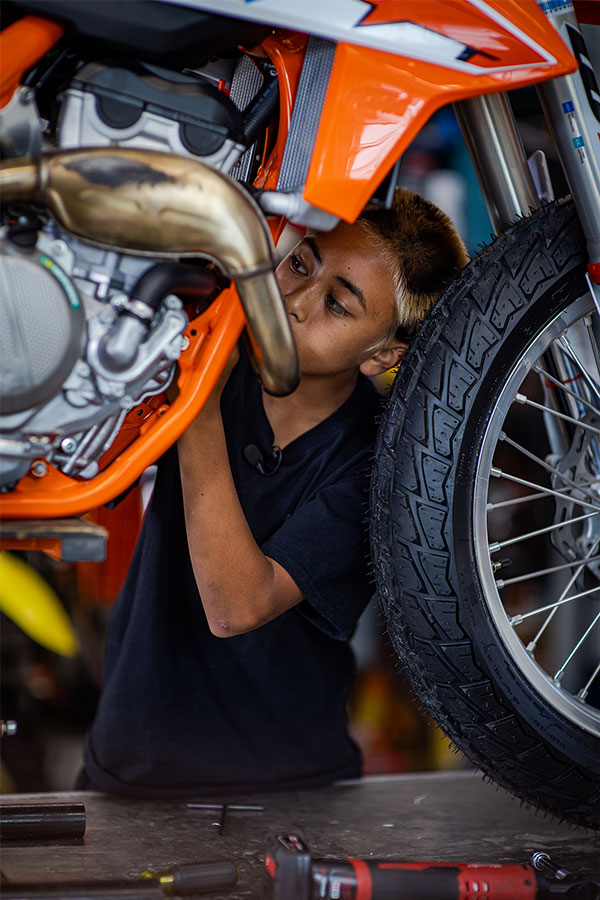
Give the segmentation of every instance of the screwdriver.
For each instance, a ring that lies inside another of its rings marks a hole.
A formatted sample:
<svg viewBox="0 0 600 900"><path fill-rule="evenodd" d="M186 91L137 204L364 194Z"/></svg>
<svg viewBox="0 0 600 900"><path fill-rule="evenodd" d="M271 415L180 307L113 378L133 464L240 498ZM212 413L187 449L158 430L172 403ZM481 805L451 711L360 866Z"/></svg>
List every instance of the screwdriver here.
<svg viewBox="0 0 600 900"><path fill-rule="evenodd" d="M202 894L232 888L238 881L238 870L232 862L205 862L177 865L157 873L143 872L138 880L120 881L80 881L32 884L2 883L1 892L2 900L86 900L150 900L159 900L170 895Z"/></svg>
<svg viewBox="0 0 600 900"><path fill-rule="evenodd" d="M238 870L234 863L226 861L191 863L175 865L168 869L154 873L150 872L141 873L140 878L149 878L157 880L165 893L183 895L204 893L231 888L237 883L239 875Z"/></svg>

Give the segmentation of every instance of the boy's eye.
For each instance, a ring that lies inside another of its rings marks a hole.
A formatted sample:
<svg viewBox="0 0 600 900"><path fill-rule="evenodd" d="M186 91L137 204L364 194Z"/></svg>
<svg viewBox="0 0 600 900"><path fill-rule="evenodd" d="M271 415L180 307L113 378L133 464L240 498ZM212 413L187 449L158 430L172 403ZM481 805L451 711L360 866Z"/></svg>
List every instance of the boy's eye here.
<svg viewBox="0 0 600 900"><path fill-rule="evenodd" d="M299 274L303 275L307 275L308 273L305 267L298 256L295 254L290 254L290 265L293 270Z"/></svg>
<svg viewBox="0 0 600 900"><path fill-rule="evenodd" d="M342 305L338 303L338 302L333 294L326 294L326 301L327 305L331 311L338 315L345 316L349 316L350 314Z"/></svg>

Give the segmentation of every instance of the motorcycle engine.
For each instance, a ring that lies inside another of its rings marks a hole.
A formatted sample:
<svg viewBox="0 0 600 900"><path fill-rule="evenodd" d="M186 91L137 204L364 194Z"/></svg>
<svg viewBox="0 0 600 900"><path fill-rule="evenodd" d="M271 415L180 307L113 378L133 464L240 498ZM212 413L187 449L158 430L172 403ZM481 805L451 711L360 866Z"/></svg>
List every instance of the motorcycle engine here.
<svg viewBox="0 0 600 900"><path fill-rule="evenodd" d="M185 345L184 331L189 320L177 296L168 294L150 316L130 294L135 284L158 260L112 251L73 238L42 210L9 210L0 237L0 490L11 490L27 471L44 474L44 459L71 477L92 478L98 471L98 460L111 445L128 412L146 398L164 391L174 375L175 363ZM200 73L179 74L146 64L118 65L91 61L80 68L61 95L51 147L121 146L158 150L194 157L216 168L230 172L246 150L240 110L262 85L260 73L245 57L207 64ZM2 123L6 141L22 155L29 155L40 139L49 146L40 118L40 134L16 121L13 131L9 114ZM107 345L136 348L109 360ZM31 110L31 93L21 99L21 108ZM217 87L226 82L230 96Z"/></svg>
<svg viewBox="0 0 600 900"><path fill-rule="evenodd" d="M58 125L58 144L61 148L114 145L157 150L194 157L211 166L228 171L245 149L242 116L232 100L213 83L221 81L219 67L205 68L202 78L163 70L147 64L129 68L93 61L80 69L63 97Z"/></svg>
<svg viewBox="0 0 600 900"><path fill-rule="evenodd" d="M113 279L106 275L107 266L85 269L86 279L73 277L82 270L83 256L65 240L41 233L33 248L23 253L4 235L0 242L0 388L3 402L0 417L0 488L9 491L36 461L47 460L64 473L90 479L98 472L98 459L112 443L127 413L143 400L165 390L173 376L175 363L184 345L183 333L189 320L176 296L168 295L154 317L145 323L123 315L134 306L126 293L113 291ZM124 326L136 330L136 353L123 365L116 365L107 357L106 346ZM106 293L102 301L93 295L99 290ZM115 262L124 268L122 257Z"/></svg>

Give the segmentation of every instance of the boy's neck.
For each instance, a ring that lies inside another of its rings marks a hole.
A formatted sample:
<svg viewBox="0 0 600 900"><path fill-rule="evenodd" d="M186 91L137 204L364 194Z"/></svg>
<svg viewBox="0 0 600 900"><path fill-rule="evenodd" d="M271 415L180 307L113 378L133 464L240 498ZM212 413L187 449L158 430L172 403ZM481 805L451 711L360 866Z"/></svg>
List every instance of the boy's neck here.
<svg viewBox="0 0 600 900"><path fill-rule="evenodd" d="M275 397L263 391L262 396L265 412L274 434L273 443L283 449L288 444L322 422L343 405L353 392L358 378L358 371L350 373L342 373L334 378L321 378L313 376L303 376L296 390L286 397Z"/></svg>

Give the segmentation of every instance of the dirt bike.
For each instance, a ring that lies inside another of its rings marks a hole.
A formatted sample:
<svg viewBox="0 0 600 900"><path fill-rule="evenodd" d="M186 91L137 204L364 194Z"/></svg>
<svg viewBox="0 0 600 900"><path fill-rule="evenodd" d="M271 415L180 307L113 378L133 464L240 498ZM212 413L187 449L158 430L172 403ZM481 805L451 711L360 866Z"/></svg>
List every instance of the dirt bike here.
<svg viewBox="0 0 600 900"><path fill-rule="evenodd" d="M87 535L77 531L78 516L119 498L195 419L242 331L265 389L280 395L294 390L299 376L295 351L273 273L274 246L288 223L328 231L341 219L352 222L366 206L389 204L402 154L436 110L453 103L497 236L445 292L418 334L395 379L379 438L372 482L371 532L377 587L395 648L425 706L449 737L482 771L529 803L583 825L598 827L600 803L600 497L600 357L598 349L600 294L600 96L582 31L598 20L599 2L580 3L581 24L569 0L433 0L420 4L394 0L291 3L282 0L91 3L74 0L14 0L3 5L1 42L2 264L0 502L4 546L36 547L57 553L74 527L84 554ZM535 84L572 196L554 202L542 153L526 160L506 91ZM164 393L174 378L179 392L170 402Z"/></svg>

